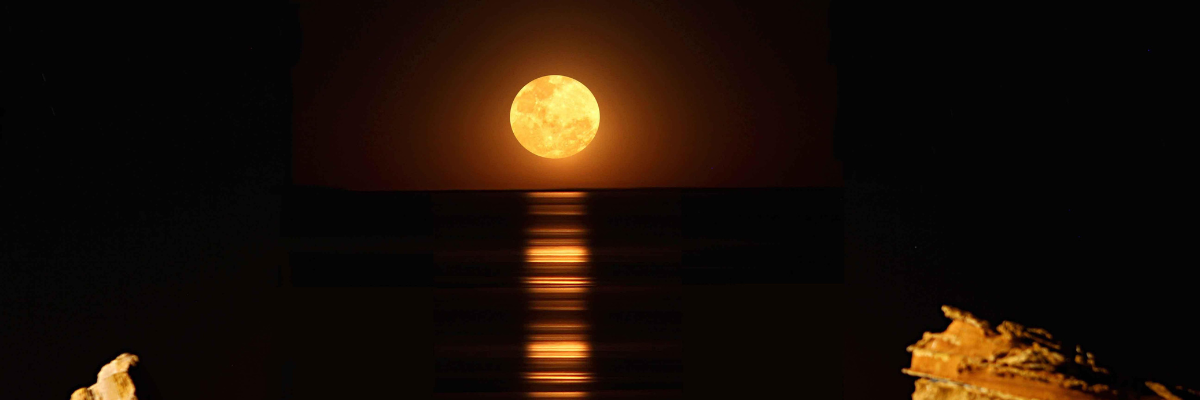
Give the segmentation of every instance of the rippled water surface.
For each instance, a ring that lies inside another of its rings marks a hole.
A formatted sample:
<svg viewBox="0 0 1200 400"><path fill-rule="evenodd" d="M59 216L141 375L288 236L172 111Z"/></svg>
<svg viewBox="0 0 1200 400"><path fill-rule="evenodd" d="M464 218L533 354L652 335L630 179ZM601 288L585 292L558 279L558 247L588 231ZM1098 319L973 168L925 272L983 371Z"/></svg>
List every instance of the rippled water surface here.
<svg viewBox="0 0 1200 400"><path fill-rule="evenodd" d="M379 369L401 371L392 364L426 356L431 341L433 396L441 399L494 398L576 399L637 398L667 399L684 397L685 288L840 282L840 199L836 191L759 190L738 192L660 191L602 191L387 193L306 193L285 204L284 231L292 239L287 279L296 315L313 316L303 303L328 305L327 317L339 321L340 327L292 334L297 344L333 339L356 350L354 359L368 360ZM775 312L760 324L777 324L788 304L776 301L757 302L752 309L708 311L723 295L690 294L691 360L710 361L737 354L715 349L709 337L717 337L716 346L747 346L721 340L729 313L748 315ZM420 385L428 377L370 370L379 379L388 376L399 385ZM762 298L786 299L794 290L763 288L743 291ZM296 387L319 387L307 380L322 375L296 373ZM431 337L388 341L428 330L432 320ZM425 293L432 291L431 308L419 307ZM311 361L297 361L299 369L315 370ZM340 380L365 379L347 372ZM769 337L778 333L764 332L754 336Z"/></svg>
<svg viewBox="0 0 1200 400"><path fill-rule="evenodd" d="M438 280L435 316L438 335L436 389L439 398L498 397L557 399L626 397L675 398L682 396L682 293L678 251L643 246L640 251L603 244L589 224L587 192L529 192L519 198L525 209L519 238L508 242L517 246L447 256ZM446 243L456 240L467 250L478 219L466 218L462 225L447 225L442 232ZM618 275L596 270L618 263L625 264L626 272ZM481 262L491 268L491 274L477 273ZM677 232L660 237L667 241L678 241Z"/></svg>

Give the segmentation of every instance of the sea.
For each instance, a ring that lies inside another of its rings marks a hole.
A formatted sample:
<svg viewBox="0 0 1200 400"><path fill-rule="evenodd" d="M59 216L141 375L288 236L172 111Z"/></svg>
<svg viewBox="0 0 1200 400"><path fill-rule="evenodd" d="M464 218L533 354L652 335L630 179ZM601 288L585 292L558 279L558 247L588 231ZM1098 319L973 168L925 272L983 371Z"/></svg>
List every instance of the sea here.
<svg viewBox="0 0 1200 400"><path fill-rule="evenodd" d="M843 277L842 190L833 188L658 189L514 191L363 192L304 187L284 194L280 225L289 257L279 269L283 323L277 343L287 343L282 383L285 399L426 392L435 399L605 399L614 398L677 399L706 394L748 395L755 392L744 383L754 380L760 388L784 385L790 374L841 377L841 366L816 368L800 359L820 354L838 358L840 342L806 326L804 321L832 320L833 312L821 302L836 302ZM830 382L830 393L840 393L840 382Z"/></svg>

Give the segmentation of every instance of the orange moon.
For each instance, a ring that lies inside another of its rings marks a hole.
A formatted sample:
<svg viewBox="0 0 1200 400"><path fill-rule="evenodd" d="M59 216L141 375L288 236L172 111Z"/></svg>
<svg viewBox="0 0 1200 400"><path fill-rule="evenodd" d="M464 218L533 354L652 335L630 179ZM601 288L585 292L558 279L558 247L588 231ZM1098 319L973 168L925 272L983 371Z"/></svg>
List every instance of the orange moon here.
<svg viewBox="0 0 1200 400"><path fill-rule="evenodd" d="M549 75L535 79L524 86L515 97L510 112L510 124L516 138L523 147L535 155L554 159L568 157L581 151L588 146L597 133L600 120L598 104L590 90L577 80L562 75Z"/></svg>

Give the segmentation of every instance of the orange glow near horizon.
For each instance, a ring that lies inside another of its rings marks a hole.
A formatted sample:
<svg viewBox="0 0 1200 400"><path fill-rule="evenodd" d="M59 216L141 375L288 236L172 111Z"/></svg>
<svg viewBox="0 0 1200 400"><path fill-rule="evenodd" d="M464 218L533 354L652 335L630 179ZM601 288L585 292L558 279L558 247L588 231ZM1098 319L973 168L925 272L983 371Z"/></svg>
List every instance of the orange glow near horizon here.
<svg viewBox="0 0 1200 400"><path fill-rule="evenodd" d="M527 193L526 195L531 198L539 199L544 198L561 198L580 199L586 196L586 192L535 192Z"/></svg>
<svg viewBox="0 0 1200 400"><path fill-rule="evenodd" d="M530 398L587 398L587 391L581 386L593 380L588 370L591 347L587 334L589 326L580 312L587 309L586 294L592 283L587 273L590 252L586 242L586 231L579 220L585 213L584 198L587 194L580 192L527 193L532 224L526 231L528 237L525 251L526 271L523 284L530 297L530 309L534 320L527 325L528 333L525 348L527 370L525 376ZM570 385L573 390L563 391L564 385Z"/></svg>
<svg viewBox="0 0 1200 400"><path fill-rule="evenodd" d="M536 398L582 398L586 397L586 392L532 392L529 397Z"/></svg>

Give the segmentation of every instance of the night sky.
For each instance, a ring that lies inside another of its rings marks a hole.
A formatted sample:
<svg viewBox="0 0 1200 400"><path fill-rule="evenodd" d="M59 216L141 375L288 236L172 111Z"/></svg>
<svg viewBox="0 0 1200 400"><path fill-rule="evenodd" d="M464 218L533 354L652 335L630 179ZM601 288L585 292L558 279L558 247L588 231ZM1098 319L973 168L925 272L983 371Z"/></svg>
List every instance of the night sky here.
<svg viewBox="0 0 1200 400"><path fill-rule="evenodd" d="M945 328L938 306L949 303L992 319L1025 323L1083 343L1113 368L1200 388L1193 320L1196 314L1192 153L1185 57L1190 14L1149 5L1020 8L983 6L801 2L789 5L682 2L291 3L281 2L174 3L153 8L108 4L4 4L0 14L0 398L67 398L120 350L141 353L163 393L180 400L219 397L282 398L284 355L307 354L286 329L319 335L340 333L320 318L384 327L368 309L346 309L312 298L281 298L279 266L288 263L280 200L296 186L372 191L665 187L736 188L755 187L832 188L842 193L844 280L793 296L728 284L684 288L687 395L754 384L760 394L795 389L793 378L840 369L843 382L806 382L855 400L910 397L913 379L900 373L920 332ZM549 73L571 76L586 84L600 102L601 124L595 142L576 156L553 161L529 154L514 138L507 122L513 96L526 82ZM372 340L403 335L413 353L391 354L414 374L356 377L429 393L431 329L371 330ZM347 302L400 298L390 311L429 321L429 288L409 288L389 293L343 290ZM767 338L792 351L841 346L842 359L788 361L731 346ZM313 325L285 325L284 307L312 310ZM823 342L788 341L794 331ZM760 374L749 365L775 366ZM335 361L337 349L319 355Z"/></svg>
<svg viewBox="0 0 1200 400"><path fill-rule="evenodd" d="M299 8L305 30L300 62L293 72L295 107L294 177L296 183L362 190L401 190L687 187L840 186L840 164L831 156L835 97L835 70L828 60L827 3L809 2L753 7L729 4L633 2L532 2L343 4L312 2ZM601 123L596 139L580 155L557 160L542 159L525 151L514 138L507 118L516 91L534 78L553 74L571 76L589 87L600 103Z"/></svg>

